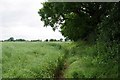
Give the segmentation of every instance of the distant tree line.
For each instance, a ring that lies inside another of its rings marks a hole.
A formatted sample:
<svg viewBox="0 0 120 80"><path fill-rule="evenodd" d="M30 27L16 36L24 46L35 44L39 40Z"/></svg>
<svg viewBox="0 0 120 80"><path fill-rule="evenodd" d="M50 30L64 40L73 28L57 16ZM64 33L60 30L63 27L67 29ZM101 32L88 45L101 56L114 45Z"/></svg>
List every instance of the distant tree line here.
<svg viewBox="0 0 120 80"><path fill-rule="evenodd" d="M19 41L27 41L24 39L14 39L14 37L10 37L9 39L5 40L2 41L14 41L12 42Z"/></svg>
<svg viewBox="0 0 120 80"><path fill-rule="evenodd" d="M58 39L60 40L54 39L48 39L50 40L46 39L45 42L61 42L66 41L64 42L69 41L71 40L67 38L64 39L62 38Z"/></svg>
<svg viewBox="0 0 120 80"><path fill-rule="evenodd" d="M39 40L31 40L19 39L14 39L14 37L10 37L9 39L5 40L0 40L3 42L17 42L15 41L21 42L25 41L32 42L57 42L70 41L68 38L63 39L63 38L58 39L60 40L54 39L45 39L44 41L37 39Z"/></svg>
<svg viewBox="0 0 120 80"><path fill-rule="evenodd" d="M62 42L63 40L61 37L59 40L55 39L49 39L51 40L46 39L45 42Z"/></svg>
<svg viewBox="0 0 120 80"><path fill-rule="evenodd" d="M42 40L38 40L40 39L36 40L31 40L31 42L42 42Z"/></svg>

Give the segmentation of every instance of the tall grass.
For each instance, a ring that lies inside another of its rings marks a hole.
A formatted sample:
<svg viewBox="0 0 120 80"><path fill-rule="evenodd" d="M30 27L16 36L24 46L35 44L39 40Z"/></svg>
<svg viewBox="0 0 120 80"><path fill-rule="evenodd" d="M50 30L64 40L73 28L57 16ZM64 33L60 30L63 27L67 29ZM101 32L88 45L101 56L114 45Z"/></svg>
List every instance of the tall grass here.
<svg viewBox="0 0 120 80"><path fill-rule="evenodd" d="M56 77L73 78L117 78L118 76L118 48L117 44L113 44L112 47L108 47L107 44L103 43L103 42L92 45L90 43L89 45L84 42L80 41L81 42L71 42L63 43L65 42L59 43L58 43L50 42L52 43L46 42L47 43L43 42L42 43L36 42L12 42L6 42L2 43L3 58L2 63L3 63L2 67L3 69L2 73L3 73L2 77L5 78L52 78ZM61 75L61 71L62 73L64 75Z"/></svg>
<svg viewBox="0 0 120 80"><path fill-rule="evenodd" d="M118 76L118 55L113 55L110 53L117 54L118 49L114 50L115 48L115 47L111 49L107 47L108 48L104 48L107 46L100 43L95 45L88 45L83 42L78 42L80 43L72 43L73 45L73 47L69 48L69 52L68 59L66 63L67 63L68 67L65 71L64 76L66 78L117 78Z"/></svg>
<svg viewBox="0 0 120 80"><path fill-rule="evenodd" d="M25 42L6 42L1 44L3 45L2 48L3 58L2 62L3 60L2 71L3 75L1 76L4 78L53 78L54 76L55 69L56 69L59 64L59 61L61 61L64 55L64 51L60 48L60 45L54 45L54 43L34 43L36 42L32 43L28 42L29 43Z"/></svg>

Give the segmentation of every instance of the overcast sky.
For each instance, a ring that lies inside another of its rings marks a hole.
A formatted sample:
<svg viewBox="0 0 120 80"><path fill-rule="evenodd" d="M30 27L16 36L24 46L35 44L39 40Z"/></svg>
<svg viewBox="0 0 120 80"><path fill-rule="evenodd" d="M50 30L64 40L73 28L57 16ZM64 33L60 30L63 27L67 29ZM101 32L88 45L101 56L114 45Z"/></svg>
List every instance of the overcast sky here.
<svg viewBox="0 0 120 80"><path fill-rule="evenodd" d="M0 36L0 40L7 39L11 37L14 37L15 39L22 38L27 40L36 39L41 39L43 40L52 38L59 39L64 37L59 33L61 32L57 31L54 32L51 27L43 27L43 25L44 25L42 21L40 21L40 17L37 12L38 12L39 9L42 8L42 4L41 3L46 0L0 0L0 31L1 29L0 34L3 34L1 35Z"/></svg>

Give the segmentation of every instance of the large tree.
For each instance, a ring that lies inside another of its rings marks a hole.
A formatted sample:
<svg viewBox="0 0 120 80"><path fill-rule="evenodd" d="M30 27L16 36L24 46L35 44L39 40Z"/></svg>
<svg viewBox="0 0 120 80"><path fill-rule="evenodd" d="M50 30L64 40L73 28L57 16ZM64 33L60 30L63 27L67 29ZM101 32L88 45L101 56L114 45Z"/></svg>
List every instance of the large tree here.
<svg viewBox="0 0 120 80"><path fill-rule="evenodd" d="M61 31L62 35L72 40L76 41L80 39L84 40L88 40L89 39L91 35L95 37L94 38L95 40L97 31L98 27L98 24L102 22L103 18L107 17L111 11L116 4L114 3L94 3L96 2L91 3L83 2L84 3L72 2L66 2L62 3L61 1L61 3L53 2L47 2L43 3L43 8L38 10L40 11L38 12L41 17L41 20L44 21L44 26L51 26L53 29L54 30L58 28L59 26L61 29Z"/></svg>

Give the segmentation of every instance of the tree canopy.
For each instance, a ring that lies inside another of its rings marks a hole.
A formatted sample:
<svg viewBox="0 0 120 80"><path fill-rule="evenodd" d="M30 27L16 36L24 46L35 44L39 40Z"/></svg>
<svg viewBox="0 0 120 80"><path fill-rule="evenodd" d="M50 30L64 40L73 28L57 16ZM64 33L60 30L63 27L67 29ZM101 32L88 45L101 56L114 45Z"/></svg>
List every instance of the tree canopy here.
<svg viewBox="0 0 120 80"><path fill-rule="evenodd" d="M96 39L97 35L99 31L98 32L99 27L98 25L102 23L104 19L110 17L112 12L118 7L115 7L119 4L115 3L105 3L101 2L97 3L93 2L92 3L82 2L83 3L77 2L64 2L59 3L55 2L47 2L43 3L43 8L38 10L40 11L37 13L41 16L41 20L44 21L44 26L50 26L55 30L59 27L60 27L62 35L65 37L75 41L82 39L83 40L89 40L92 34L92 38Z"/></svg>
<svg viewBox="0 0 120 80"><path fill-rule="evenodd" d="M10 37L7 41L14 41L14 37Z"/></svg>

